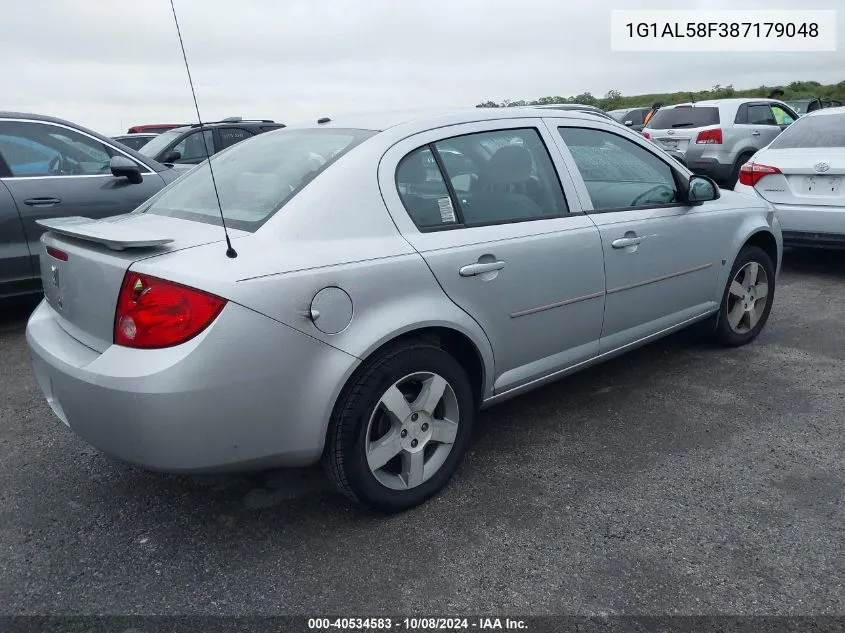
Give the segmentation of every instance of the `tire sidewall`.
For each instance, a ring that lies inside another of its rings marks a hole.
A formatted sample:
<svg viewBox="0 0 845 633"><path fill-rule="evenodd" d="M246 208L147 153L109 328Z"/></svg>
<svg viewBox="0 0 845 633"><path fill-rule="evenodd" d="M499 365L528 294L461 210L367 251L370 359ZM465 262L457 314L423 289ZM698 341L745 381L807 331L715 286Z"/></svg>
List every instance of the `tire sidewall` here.
<svg viewBox="0 0 845 633"><path fill-rule="evenodd" d="M719 313L719 321L717 329L718 337L724 342L730 345L737 346L750 342L758 336L766 324L774 302L776 286L774 265L765 251L755 246L746 246L739 253L732 267L723 292ZM727 319L729 294L731 285L739 270L750 262L756 262L764 268L768 281L768 287L767 302L763 314L755 327L748 332L740 334L734 331L730 326Z"/></svg>
<svg viewBox="0 0 845 633"><path fill-rule="evenodd" d="M364 373L356 383L360 390L355 402L344 407L341 423L353 426L347 429L342 447L345 475L355 495L361 503L372 508L393 511L409 508L423 502L446 484L456 469L469 443L474 413L474 401L470 383L462 367L446 352L434 346L421 345L410 348L394 356L372 373ZM410 374L426 371L439 374L450 384L455 393L459 409L459 423L455 442L445 462L433 476L422 484L410 490L393 490L381 484L369 468L366 458L366 443L369 420L379 401L387 389L400 379Z"/></svg>

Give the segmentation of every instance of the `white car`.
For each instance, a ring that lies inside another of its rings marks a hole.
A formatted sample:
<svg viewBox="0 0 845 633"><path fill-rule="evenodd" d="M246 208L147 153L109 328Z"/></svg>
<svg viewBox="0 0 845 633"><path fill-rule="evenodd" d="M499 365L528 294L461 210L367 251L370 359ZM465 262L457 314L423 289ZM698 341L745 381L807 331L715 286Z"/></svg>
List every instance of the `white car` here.
<svg viewBox="0 0 845 633"><path fill-rule="evenodd" d="M755 154L741 169L735 191L763 198L774 205L781 224L785 245L845 248L845 151L845 107L820 109L804 116L791 125L770 144Z"/></svg>

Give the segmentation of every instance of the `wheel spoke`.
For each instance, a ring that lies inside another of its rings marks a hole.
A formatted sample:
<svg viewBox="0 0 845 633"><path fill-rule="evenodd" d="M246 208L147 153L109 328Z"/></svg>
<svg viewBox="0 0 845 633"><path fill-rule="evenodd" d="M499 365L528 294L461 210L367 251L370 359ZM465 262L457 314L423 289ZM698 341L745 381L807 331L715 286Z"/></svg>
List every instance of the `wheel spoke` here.
<svg viewBox="0 0 845 633"><path fill-rule="evenodd" d="M760 305L756 304L748 313L748 320L749 330L754 328L759 321L762 315L765 305L766 304Z"/></svg>
<svg viewBox="0 0 845 633"><path fill-rule="evenodd" d="M734 280L730 286L730 294L737 297L743 297L745 294L745 290L743 287L738 281Z"/></svg>
<svg viewBox="0 0 845 633"><path fill-rule="evenodd" d="M401 422L411 415L411 408L404 394L399 390L397 386L393 386L383 395L380 402L384 408L390 415L394 422Z"/></svg>
<svg viewBox="0 0 845 633"><path fill-rule="evenodd" d="M432 416L438 404L443 397L447 386L445 379L438 375L435 375L425 381L422 389L418 397L414 403L415 408Z"/></svg>
<svg viewBox="0 0 845 633"><path fill-rule="evenodd" d="M768 296L769 287L767 282L763 281L758 283L755 287L756 297L758 300L764 298Z"/></svg>
<svg viewBox="0 0 845 633"><path fill-rule="evenodd" d="M402 452L402 472L401 477L407 488L412 488L422 484L424 477L424 452L421 450L413 452Z"/></svg>
<svg viewBox="0 0 845 633"><path fill-rule="evenodd" d="M759 264L756 262L751 262L746 266L742 284L743 288L747 290L748 289L756 284L759 273Z"/></svg>
<svg viewBox="0 0 845 633"><path fill-rule="evenodd" d="M736 301L732 309L728 312L727 317L728 322L731 327L736 331L739 326L743 316L744 316L745 312L743 305L740 301Z"/></svg>
<svg viewBox="0 0 845 633"><path fill-rule="evenodd" d="M367 449L367 458L368 464L373 471L377 470L383 467L402 450L399 432L395 429L391 429L387 434L369 445Z"/></svg>
<svg viewBox="0 0 845 633"><path fill-rule="evenodd" d="M431 441L447 444L453 444L457 435L458 424L448 419L436 420L436 419L432 421L432 428Z"/></svg>

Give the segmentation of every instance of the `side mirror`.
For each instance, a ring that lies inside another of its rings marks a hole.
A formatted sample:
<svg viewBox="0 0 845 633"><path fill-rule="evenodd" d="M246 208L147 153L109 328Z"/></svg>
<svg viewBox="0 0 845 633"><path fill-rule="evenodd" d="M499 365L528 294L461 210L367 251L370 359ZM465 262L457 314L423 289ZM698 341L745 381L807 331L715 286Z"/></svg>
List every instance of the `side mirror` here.
<svg viewBox="0 0 845 633"><path fill-rule="evenodd" d="M173 163L177 161L181 158L181 153L175 150L171 150L168 154L166 154L164 158L161 162L166 164L167 163Z"/></svg>
<svg viewBox="0 0 845 633"><path fill-rule="evenodd" d="M718 199L720 196L719 188L711 178L699 175L693 175L690 179L687 194L688 202L693 205L698 205L704 202Z"/></svg>
<svg viewBox="0 0 845 633"><path fill-rule="evenodd" d="M137 163L126 157L118 155L114 156L110 159L110 170L115 177L125 177L131 184L140 184L143 180L140 167Z"/></svg>
<svg viewBox="0 0 845 633"><path fill-rule="evenodd" d="M624 125L629 127L633 125L633 121L631 120L626 120L625 122L624 120Z"/></svg>

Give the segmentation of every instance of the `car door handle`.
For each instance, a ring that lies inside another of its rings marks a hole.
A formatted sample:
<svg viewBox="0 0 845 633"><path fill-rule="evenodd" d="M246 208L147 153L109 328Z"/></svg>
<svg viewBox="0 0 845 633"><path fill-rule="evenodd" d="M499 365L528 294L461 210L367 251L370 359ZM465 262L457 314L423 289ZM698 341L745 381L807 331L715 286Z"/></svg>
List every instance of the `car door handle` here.
<svg viewBox="0 0 845 633"><path fill-rule="evenodd" d="M619 249L637 245L641 243L643 239L642 237L626 237L617 239L612 242L612 248Z"/></svg>
<svg viewBox="0 0 845 633"><path fill-rule="evenodd" d="M35 198L24 199L24 203L29 206L52 206L61 203L61 200L57 198L45 197L37 197Z"/></svg>
<svg viewBox="0 0 845 633"><path fill-rule="evenodd" d="M460 275L464 277L474 276L503 269L506 265L504 261L493 261L495 262L470 264L462 267L459 271Z"/></svg>
<svg viewBox="0 0 845 633"><path fill-rule="evenodd" d="M756 130L751 133L754 136L759 136L761 133L758 131Z"/></svg>

